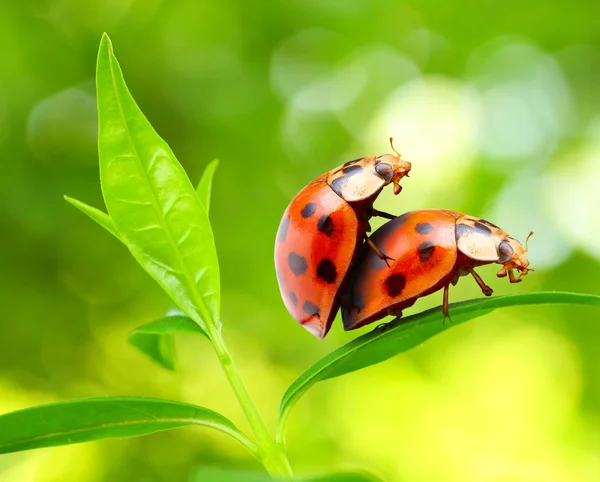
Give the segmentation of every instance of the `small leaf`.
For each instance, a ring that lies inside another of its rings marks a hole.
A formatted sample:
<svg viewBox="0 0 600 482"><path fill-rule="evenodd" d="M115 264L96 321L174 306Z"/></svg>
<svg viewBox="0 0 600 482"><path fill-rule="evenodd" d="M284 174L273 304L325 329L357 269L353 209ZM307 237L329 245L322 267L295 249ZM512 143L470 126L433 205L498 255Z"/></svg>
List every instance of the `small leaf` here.
<svg viewBox="0 0 600 482"><path fill-rule="evenodd" d="M219 161L215 159L206 167L203 173L199 183L196 189L197 194L200 200L205 207L208 214L210 210L211 195L213 179L216 169L218 166Z"/></svg>
<svg viewBox="0 0 600 482"><path fill-rule="evenodd" d="M154 361L165 368L171 370L176 370L174 347L174 334L199 334L208 337L207 333L200 328L193 320L186 316L178 315L168 316L167 316L133 330L129 336L129 342Z"/></svg>
<svg viewBox="0 0 600 482"><path fill-rule="evenodd" d="M167 144L155 131L135 102L128 89L106 33L102 39L98 55L96 79L99 123L99 149L101 185L108 212L123 242L142 266L162 287L182 310L205 330L208 323L218 324L220 308L219 266L213 235L207 213L186 174Z"/></svg>
<svg viewBox="0 0 600 482"><path fill-rule="evenodd" d="M258 456L257 447L224 416L206 408L188 404L160 399L128 397L109 397L82 399L33 407L0 416L0 453L7 453L61 445L66 445L102 439L132 437L192 425L198 425L213 428L229 435L249 450L253 455Z"/></svg>
<svg viewBox="0 0 600 482"><path fill-rule="evenodd" d="M64 198L69 203L77 208L93 220L103 227L114 236L118 239L121 239L109 215L101 211L78 200L65 195Z"/></svg>
<svg viewBox="0 0 600 482"><path fill-rule="evenodd" d="M277 440L283 441L286 421L291 409L299 399L308 389L321 380L335 377L379 363L420 344L435 335L459 324L481 316L501 307L530 305L535 304L572 304L600 306L600 296L565 292L535 292L478 299L455 303L449 306L452 323L442 323L441 307L437 307L406 318L396 319L385 325L383 329L378 328L357 338L329 354L320 360L297 379L288 389L284 395L281 403L277 434Z"/></svg>

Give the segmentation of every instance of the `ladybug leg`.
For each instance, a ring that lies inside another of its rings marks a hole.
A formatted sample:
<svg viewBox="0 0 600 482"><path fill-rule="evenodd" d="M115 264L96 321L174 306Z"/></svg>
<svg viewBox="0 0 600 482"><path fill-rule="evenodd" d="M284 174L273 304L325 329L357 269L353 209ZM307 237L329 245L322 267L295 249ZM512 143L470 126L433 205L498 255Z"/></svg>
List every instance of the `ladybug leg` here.
<svg viewBox="0 0 600 482"><path fill-rule="evenodd" d="M516 278L514 274L513 269L509 269L508 272L510 283L517 283L522 281L521 278L522 277Z"/></svg>
<svg viewBox="0 0 600 482"><path fill-rule="evenodd" d="M386 331L387 331L388 328L390 328L391 324L390 322L386 323L382 323L376 326L374 330L372 331L382 333Z"/></svg>
<svg viewBox="0 0 600 482"><path fill-rule="evenodd" d="M372 214L373 212L373 216L377 216L389 219L391 220L396 218L397 217L391 214L373 209Z"/></svg>
<svg viewBox="0 0 600 482"><path fill-rule="evenodd" d="M444 325L447 318L452 324L452 322L451 317L450 317L448 309L449 297L449 284L448 284L444 286L443 299L442 312L444 316L443 323Z"/></svg>
<svg viewBox="0 0 600 482"><path fill-rule="evenodd" d="M366 236L365 239L367 243L374 251L379 258L383 260L387 265L389 269L390 266L388 260L390 260L394 261L395 259L388 256L382 252L370 238Z"/></svg>
<svg viewBox="0 0 600 482"><path fill-rule="evenodd" d="M485 296L491 296L493 292L493 289L487 285L485 283L482 279L473 269L474 268L469 268L469 272L474 278ZM512 276L512 271L509 271L509 277L511 277L511 281L512 283L513 274Z"/></svg>
<svg viewBox="0 0 600 482"><path fill-rule="evenodd" d="M395 319L399 319L402 318L403 314L403 311L401 310L397 310L395 311L388 311L388 316L393 316L397 318Z"/></svg>

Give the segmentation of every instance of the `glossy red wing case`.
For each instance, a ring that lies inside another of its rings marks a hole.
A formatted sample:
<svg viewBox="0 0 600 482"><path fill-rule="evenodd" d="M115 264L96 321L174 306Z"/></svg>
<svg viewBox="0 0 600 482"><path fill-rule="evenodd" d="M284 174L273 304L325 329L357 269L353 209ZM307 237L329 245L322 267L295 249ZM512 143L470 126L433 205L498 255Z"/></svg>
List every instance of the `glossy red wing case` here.
<svg viewBox="0 0 600 482"><path fill-rule="evenodd" d="M359 223L355 211L329 187L323 176L303 189L291 202L284 214L278 230L275 249L275 265L281 294L286 307L294 319L319 338L323 338L329 330L339 308L341 288L345 283L351 263L358 252L359 242Z"/></svg>
<svg viewBox="0 0 600 482"><path fill-rule="evenodd" d="M344 328L348 330L355 329L385 317L390 313L412 305L416 299L429 293L443 280L453 273L457 259L457 253L455 235L455 217L451 213L438 210L421 210L407 213L386 223L371 236L372 240L382 252L393 259L389 261L389 268L366 243L362 248L350 276L346 292L343 298L342 309Z"/></svg>

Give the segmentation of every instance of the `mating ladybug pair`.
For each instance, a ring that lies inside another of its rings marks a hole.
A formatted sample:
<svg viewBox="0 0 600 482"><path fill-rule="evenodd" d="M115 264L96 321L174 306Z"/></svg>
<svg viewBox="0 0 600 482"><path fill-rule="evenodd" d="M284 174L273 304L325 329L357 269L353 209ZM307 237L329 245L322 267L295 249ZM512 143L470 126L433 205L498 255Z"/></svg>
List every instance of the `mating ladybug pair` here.
<svg viewBox="0 0 600 482"><path fill-rule="evenodd" d="M496 276L503 277L508 275L511 283L519 282L530 270L525 248L515 239L493 224L478 218L447 210L417 210L397 217L374 209L374 201L386 185L393 184L395 195L401 192L399 181L409 173L412 165L397 154L366 157L350 161L317 178L296 195L284 213L277 235L275 250L275 266L282 298L292 317L320 339L326 336L340 306L345 330L355 329L390 315L400 316L403 309L412 306L416 300L443 288L443 315L448 318L448 292L450 284L456 284L460 276L471 274L487 297L493 292L473 269L478 266L495 262L504 265ZM369 237L369 219L378 216L391 219Z"/></svg>

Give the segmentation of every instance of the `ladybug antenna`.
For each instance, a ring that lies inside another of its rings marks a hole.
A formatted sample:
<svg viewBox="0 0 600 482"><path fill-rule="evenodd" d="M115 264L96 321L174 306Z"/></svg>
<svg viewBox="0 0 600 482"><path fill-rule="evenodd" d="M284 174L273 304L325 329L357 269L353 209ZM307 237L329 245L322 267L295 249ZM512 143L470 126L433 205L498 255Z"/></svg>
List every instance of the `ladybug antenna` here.
<svg viewBox="0 0 600 482"><path fill-rule="evenodd" d="M525 252L528 252L528 243L529 239L534 233L535 232L530 232L526 239L526 243Z"/></svg>
<svg viewBox="0 0 600 482"><path fill-rule="evenodd" d="M390 137L389 139L392 150L400 157L401 157L401 154L394 148L393 143L393 137Z"/></svg>

